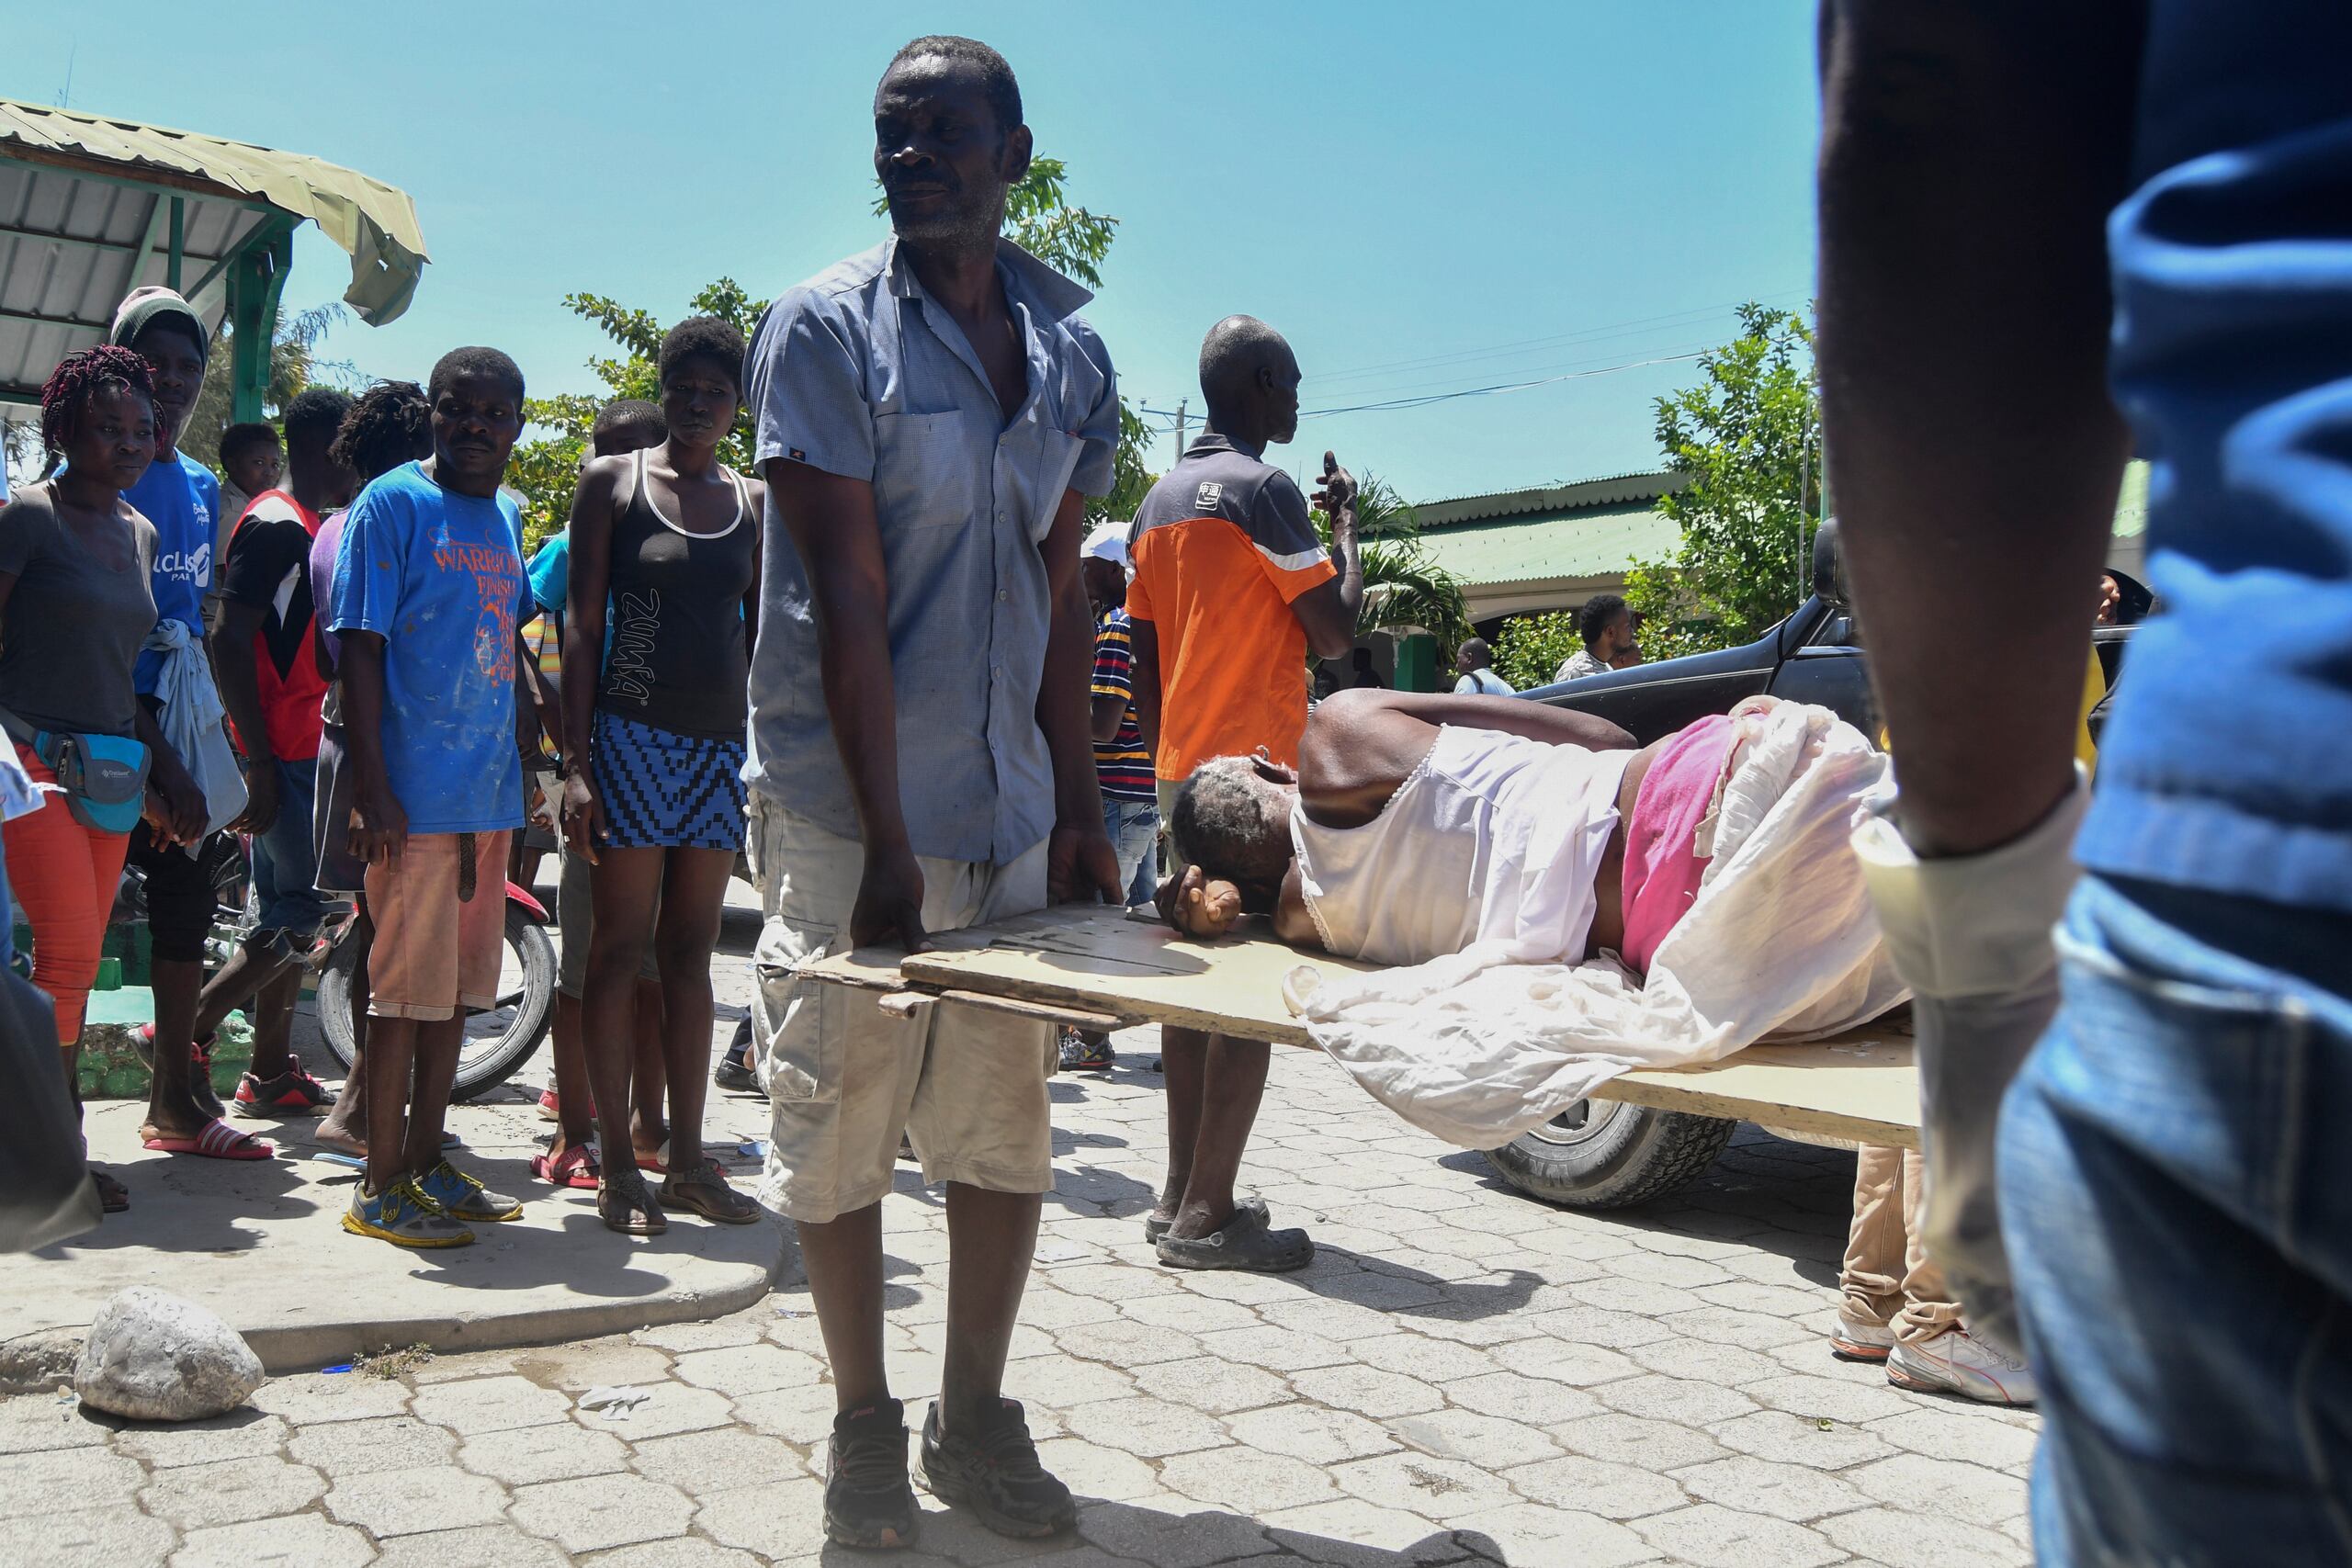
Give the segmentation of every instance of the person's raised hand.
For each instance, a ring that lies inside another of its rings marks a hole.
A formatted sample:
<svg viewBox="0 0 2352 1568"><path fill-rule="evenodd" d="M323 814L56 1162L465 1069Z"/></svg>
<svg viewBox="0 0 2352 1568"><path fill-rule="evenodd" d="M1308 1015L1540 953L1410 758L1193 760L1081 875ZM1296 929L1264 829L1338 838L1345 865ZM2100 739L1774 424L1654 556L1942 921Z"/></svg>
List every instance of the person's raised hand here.
<svg viewBox="0 0 2352 1568"><path fill-rule="evenodd" d="M1057 826L1048 840L1047 872L1049 902L1056 904L1105 902L1116 905L1124 903L1116 851L1101 827Z"/></svg>
<svg viewBox="0 0 2352 1568"><path fill-rule="evenodd" d="M1339 465L1333 451L1326 450L1323 469L1312 501L1337 526L1343 512L1350 510L1359 492L1359 486L1351 473Z"/></svg>
<svg viewBox="0 0 2352 1568"><path fill-rule="evenodd" d="M922 873L912 850L902 846L895 850L867 849L861 881L850 918L849 933L853 946L881 944L899 946L910 954L923 951L929 946L922 915L924 884Z"/></svg>
<svg viewBox="0 0 2352 1568"><path fill-rule="evenodd" d="M566 775L562 787L561 817L566 845L571 853L583 856L591 866L599 863L597 847L607 836L606 819L600 795L584 769L576 769Z"/></svg>

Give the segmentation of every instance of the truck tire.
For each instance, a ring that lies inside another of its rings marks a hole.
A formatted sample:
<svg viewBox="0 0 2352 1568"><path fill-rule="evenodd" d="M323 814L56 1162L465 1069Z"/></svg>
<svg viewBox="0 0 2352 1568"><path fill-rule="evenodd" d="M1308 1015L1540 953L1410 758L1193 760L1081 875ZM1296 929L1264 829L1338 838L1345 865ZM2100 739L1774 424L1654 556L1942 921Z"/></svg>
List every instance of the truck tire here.
<svg viewBox="0 0 2352 1568"><path fill-rule="evenodd" d="M1589 1211L1622 1208L1653 1200L1680 1189L1712 1166L1739 1124L1736 1121L1606 1101L1582 1101L1548 1123L1487 1155L1502 1178L1522 1191L1550 1203Z"/></svg>

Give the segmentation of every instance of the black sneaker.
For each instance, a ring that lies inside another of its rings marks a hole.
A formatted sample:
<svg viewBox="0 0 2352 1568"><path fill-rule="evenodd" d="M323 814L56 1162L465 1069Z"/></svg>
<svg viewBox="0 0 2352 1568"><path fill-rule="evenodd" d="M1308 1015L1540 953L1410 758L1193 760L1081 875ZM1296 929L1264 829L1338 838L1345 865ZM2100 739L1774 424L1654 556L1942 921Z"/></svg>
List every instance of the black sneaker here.
<svg viewBox="0 0 2352 1568"><path fill-rule="evenodd" d="M1059 1044L1059 1071L1109 1074L1115 1066L1115 1052L1106 1035L1092 1035L1074 1030L1065 1030Z"/></svg>
<svg viewBox="0 0 2352 1568"><path fill-rule="evenodd" d="M1019 1402L1002 1399L985 1429L977 1434L942 1435L938 1401L933 1403L922 1434L919 1460L927 1488L942 1502L968 1506L987 1527L999 1534L1019 1538L1041 1538L1071 1529L1078 1514L1069 1489L1042 1468Z"/></svg>
<svg viewBox="0 0 2352 1568"><path fill-rule="evenodd" d="M713 1076L715 1086L732 1092L760 1092L760 1085L752 1067L752 1026L750 1019L741 1020L727 1048L714 1068Z"/></svg>
<svg viewBox="0 0 2352 1568"><path fill-rule="evenodd" d="M908 1472L908 1440L901 1401L891 1401L840 1414L832 1426L824 1502L824 1526L830 1540L855 1548L905 1547L915 1541L918 1515Z"/></svg>

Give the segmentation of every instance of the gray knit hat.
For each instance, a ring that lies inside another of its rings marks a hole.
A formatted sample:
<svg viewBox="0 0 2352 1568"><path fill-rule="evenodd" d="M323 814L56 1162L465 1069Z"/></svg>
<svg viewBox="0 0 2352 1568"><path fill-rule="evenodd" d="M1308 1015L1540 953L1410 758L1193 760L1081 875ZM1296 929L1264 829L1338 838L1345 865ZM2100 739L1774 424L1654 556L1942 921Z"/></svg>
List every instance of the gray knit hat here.
<svg viewBox="0 0 2352 1568"><path fill-rule="evenodd" d="M118 308L109 331L107 342L129 348L143 331L159 320L168 320L187 332L198 346L199 360L209 362L210 337L198 313L180 294L164 286L144 286L130 292Z"/></svg>

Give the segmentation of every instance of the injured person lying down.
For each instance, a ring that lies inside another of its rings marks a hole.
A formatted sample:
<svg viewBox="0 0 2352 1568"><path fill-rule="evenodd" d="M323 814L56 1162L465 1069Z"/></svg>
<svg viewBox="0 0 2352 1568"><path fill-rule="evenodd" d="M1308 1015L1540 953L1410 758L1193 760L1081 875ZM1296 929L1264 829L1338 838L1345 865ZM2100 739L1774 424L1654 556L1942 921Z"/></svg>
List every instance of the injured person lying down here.
<svg viewBox="0 0 2352 1568"><path fill-rule="evenodd" d="M1815 1039L1863 1023L1905 999L1865 893L1850 835L1868 796L1892 793L1886 758L1827 709L1758 696L1642 748L1609 721L1512 697L1358 690L1336 694L1310 714L1295 773L1261 757L1220 757L1202 763L1177 794L1169 829L1188 871L1161 891L1161 914L1194 937L1223 936L1246 914L1268 917L1281 940L1385 966L1363 973L1301 967L1284 991L1317 1042L1401 1116L1467 1147L1492 1147L1549 1119L1619 1071L1718 1059L1761 1039Z"/></svg>

